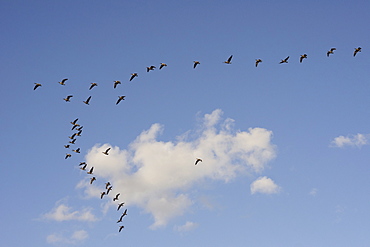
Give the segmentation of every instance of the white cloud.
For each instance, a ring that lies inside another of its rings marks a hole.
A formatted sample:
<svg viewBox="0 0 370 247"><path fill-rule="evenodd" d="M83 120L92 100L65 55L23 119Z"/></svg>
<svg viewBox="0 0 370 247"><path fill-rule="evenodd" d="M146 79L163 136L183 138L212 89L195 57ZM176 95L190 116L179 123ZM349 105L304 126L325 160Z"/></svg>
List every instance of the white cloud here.
<svg viewBox="0 0 370 247"><path fill-rule="evenodd" d="M281 188L277 185L275 183L273 180L264 176L265 177L260 177L252 183L250 187L251 191L251 194L259 193L266 194L274 194L279 193L280 189Z"/></svg>
<svg viewBox="0 0 370 247"><path fill-rule="evenodd" d="M309 195L313 196L317 196L316 195L318 191L318 189L316 188L314 188L310 190Z"/></svg>
<svg viewBox="0 0 370 247"><path fill-rule="evenodd" d="M62 245L68 244L72 244L74 245L82 242L86 239L88 238L88 233L84 230L76 230L78 231L74 231L70 236L64 236L64 234L58 233L54 233L47 236L46 239L47 243L52 244L64 244Z"/></svg>
<svg viewBox="0 0 370 247"><path fill-rule="evenodd" d="M50 212L43 215L42 218L50 220L61 221L68 221L73 220L82 221L86 221L90 222L98 220L97 219L92 212L92 208L85 208L80 211L73 211L71 207L68 206L59 202L58 202L56 207L53 208Z"/></svg>
<svg viewBox="0 0 370 247"><path fill-rule="evenodd" d="M364 145L368 144L369 135L366 135L358 133L359 134L354 135L346 136L348 137L343 136L339 136L335 138L334 139L331 143L331 146L336 147L355 146L360 147Z"/></svg>
<svg viewBox="0 0 370 247"><path fill-rule="evenodd" d="M186 232L192 230L198 226L198 224L190 221L188 221L183 225L179 226L175 226L174 229L175 231L182 232Z"/></svg>
<svg viewBox="0 0 370 247"><path fill-rule="evenodd" d="M172 141L165 142L157 140L158 136L163 130L163 126L157 123L152 125L149 129L144 131L130 144L128 149L122 149L105 144L93 146L86 156L86 161L89 165L94 167L94 174L98 180L111 181L114 190L107 196L111 198L117 193L121 193L121 200L125 201L128 206L133 205L143 208L145 212L152 214L154 219L154 224L150 227L154 228L166 225L169 220L184 213L186 209L194 203L188 191L192 187L206 179L219 180L227 182L239 175L251 173L260 173L265 169L268 162L276 156L275 146L271 143L272 132L262 128L250 128L246 131L236 131L233 127L234 119L221 120L222 111L218 109L204 116L200 128L177 137ZM77 187L84 188L87 196L99 198L100 194L96 188L99 183L91 185L82 181ZM200 157L204 161L195 166L195 157ZM108 147L112 147L108 156L101 153Z"/></svg>

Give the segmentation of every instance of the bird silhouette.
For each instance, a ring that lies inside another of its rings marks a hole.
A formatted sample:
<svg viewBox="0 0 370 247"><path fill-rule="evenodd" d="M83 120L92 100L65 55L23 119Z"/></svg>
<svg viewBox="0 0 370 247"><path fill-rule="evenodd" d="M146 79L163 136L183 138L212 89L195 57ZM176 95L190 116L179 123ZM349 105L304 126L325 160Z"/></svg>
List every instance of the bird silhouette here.
<svg viewBox="0 0 370 247"><path fill-rule="evenodd" d="M78 119L77 117L74 121L70 122L73 126L74 125L80 126L81 125L77 124Z"/></svg>
<svg viewBox="0 0 370 247"><path fill-rule="evenodd" d="M198 65L201 63L198 61L193 61L194 63L193 68L195 69L197 66Z"/></svg>
<svg viewBox="0 0 370 247"><path fill-rule="evenodd" d="M68 145L64 145L65 148L69 148L70 147L69 143Z"/></svg>
<svg viewBox="0 0 370 247"><path fill-rule="evenodd" d="M119 232L121 232L121 230L125 227L123 225L121 226L119 226Z"/></svg>
<svg viewBox="0 0 370 247"><path fill-rule="evenodd" d="M86 162L80 162L79 166L84 165L86 165Z"/></svg>
<svg viewBox="0 0 370 247"><path fill-rule="evenodd" d="M101 200L106 193L105 191L103 192L101 192L101 198L100 196Z"/></svg>
<svg viewBox="0 0 370 247"><path fill-rule="evenodd" d="M303 59L306 59L307 58L307 54L304 54L300 56L300 63L302 63Z"/></svg>
<svg viewBox="0 0 370 247"><path fill-rule="evenodd" d="M229 59L223 62L223 63L227 64L231 64L231 62L233 55L232 55L228 58Z"/></svg>
<svg viewBox="0 0 370 247"><path fill-rule="evenodd" d="M118 96L119 99L117 100L116 105L118 104L123 100L125 100L123 99L127 96Z"/></svg>
<svg viewBox="0 0 370 247"><path fill-rule="evenodd" d="M161 71L162 68L167 66L167 64L165 63L161 63L159 68Z"/></svg>
<svg viewBox="0 0 370 247"><path fill-rule="evenodd" d="M126 208L123 214L122 214L117 222L117 223L122 222L123 217L127 215L127 210Z"/></svg>
<svg viewBox="0 0 370 247"><path fill-rule="evenodd" d="M80 169L85 171L87 167L87 164L85 164L81 167L80 168Z"/></svg>
<svg viewBox="0 0 370 247"><path fill-rule="evenodd" d="M70 156L72 155L67 153L65 157L65 159L70 158L68 157L72 157Z"/></svg>
<svg viewBox="0 0 370 247"><path fill-rule="evenodd" d="M70 102L70 99L74 96L72 95L68 95L67 97L63 99L64 101L69 102Z"/></svg>
<svg viewBox="0 0 370 247"><path fill-rule="evenodd" d="M151 71L149 70L154 70L156 67L152 65L153 66L147 67L145 68L147 68L147 72Z"/></svg>
<svg viewBox="0 0 370 247"><path fill-rule="evenodd" d="M36 90L37 88L43 86L39 83L34 83L35 85L33 90Z"/></svg>
<svg viewBox="0 0 370 247"><path fill-rule="evenodd" d="M73 133L71 137L70 135L68 138L73 140L76 135L76 133Z"/></svg>
<svg viewBox="0 0 370 247"><path fill-rule="evenodd" d="M96 177L92 177L90 180L90 184L92 184L96 179Z"/></svg>
<svg viewBox="0 0 370 247"><path fill-rule="evenodd" d="M330 55L330 54L334 54L334 52L336 49L337 48L332 48L328 51L327 52L327 57L331 56Z"/></svg>
<svg viewBox="0 0 370 247"><path fill-rule="evenodd" d="M82 101L86 104L89 105L89 102L91 98L91 96L89 96L86 101Z"/></svg>
<svg viewBox="0 0 370 247"><path fill-rule="evenodd" d="M136 77L138 77L138 74L136 73L131 73L131 76L130 81L131 81Z"/></svg>
<svg viewBox="0 0 370 247"><path fill-rule="evenodd" d="M76 148L78 149L72 150L73 152L80 153L80 148Z"/></svg>
<svg viewBox="0 0 370 247"><path fill-rule="evenodd" d="M91 83L91 85L89 89L90 90L96 86L98 86L98 84L94 82L95 83Z"/></svg>
<svg viewBox="0 0 370 247"><path fill-rule="evenodd" d="M120 81L114 81L114 88L116 88L118 84L122 84L121 83Z"/></svg>
<svg viewBox="0 0 370 247"><path fill-rule="evenodd" d="M106 187L104 188L108 189L108 188L111 184L112 183L109 182L105 183Z"/></svg>
<svg viewBox="0 0 370 247"><path fill-rule="evenodd" d="M255 62L255 67L257 67L259 63L263 62L262 61L261 59L256 59Z"/></svg>
<svg viewBox="0 0 370 247"><path fill-rule="evenodd" d="M117 195L113 198L113 202L114 201L118 200L118 198L120 195L120 193L116 194Z"/></svg>
<svg viewBox="0 0 370 247"><path fill-rule="evenodd" d="M89 174L93 174L93 171L94 167L90 167L92 168L86 173Z"/></svg>
<svg viewBox="0 0 370 247"><path fill-rule="evenodd" d="M202 159L198 158L196 158L195 165L196 165L200 162L202 162Z"/></svg>
<svg viewBox="0 0 370 247"><path fill-rule="evenodd" d="M280 64L284 63L288 63L289 56L284 59L281 59Z"/></svg>
<svg viewBox="0 0 370 247"><path fill-rule="evenodd" d="M73 141L69 141L70 144L75 144L76 139L71 140Z"/></svg>
<svg viewBox="0 0 370 247"><path fill-rule="evenodd" d="M78 131L76 134L75 132L76 136L81 136L82 130Z"/></svg>
<svg viewBox="0 0 370 247"><path fill-rule="evenodd" d="M107 148L109 149L105 149L107 150L101 153L104 153L102 154L109 155L108 153L111 148Z"/></svg>
<svg viewBox="0 0 370 247"><path fill-rule="evenodd" d="M109 187L108 188L106 194L108 195L111 190L112 190L112 186L111 186Z"/></svg>
<svg viewBox="0 0 370 247"><path fill-rule="evenodd" d="M69 79L66 78L61 81L57 83L60 83L58 84L65 85L65 82Z"/></svg>
<svg viewBox="0 0 370 247"><path fill-rule="evenodd" d="M123 202L119 204L118 205L117 211L119 211L119 210L124 204L124 202Z"/></svg>
<svg viewBox="0 0 370 247"><path fill-rule="evenodd" d="M358 52L361 52L361 49L363 48L359 47L358 48L354 48L355 50L353 54L354 58Z"/></svg>

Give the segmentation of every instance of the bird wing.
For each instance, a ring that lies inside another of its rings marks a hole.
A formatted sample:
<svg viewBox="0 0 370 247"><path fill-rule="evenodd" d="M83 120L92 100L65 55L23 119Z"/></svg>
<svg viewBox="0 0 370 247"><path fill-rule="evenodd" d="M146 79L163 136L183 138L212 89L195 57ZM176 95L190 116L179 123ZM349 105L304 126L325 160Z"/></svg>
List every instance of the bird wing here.
<svg viewBox="0 0 370 247"><path fill-rule="evenodd" d="M233 56L232 54L228 59L227 61L230 63Z"/></svg>

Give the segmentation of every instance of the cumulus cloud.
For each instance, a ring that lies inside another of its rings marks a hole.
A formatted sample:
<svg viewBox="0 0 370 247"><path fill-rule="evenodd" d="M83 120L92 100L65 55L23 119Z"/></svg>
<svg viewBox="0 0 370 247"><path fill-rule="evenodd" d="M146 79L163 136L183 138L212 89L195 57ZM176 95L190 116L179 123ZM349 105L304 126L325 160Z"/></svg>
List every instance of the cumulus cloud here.
<svg viewBox="0 0 370 247"><path fill-rule="evenodd" d="M84 230L76 230L78 231L74 231L70 236L65 236L64 234L58 233L54 233L47 236L46 239L47 243L52 244L64 244L62 245L68 244L72 244L74 245L83 242L87 237L88 239L88 233Z"/></svg>
<svg viewBox="0 0 370 247"><path fill-rule="evenodd" d="M93 146L86 156L86 161L89 165L94 167L94 174L99 180L110 181L113 185L113 191L107 196L112 198L116 193L121 193L121 200L125 201L127 206L134 205L140 207L146 212L151 214L154 218L153 229L167 224L169 220L184 213L186 209L194 203L189 191L196 184L208 179L227 182L242 174L261 173L266 167L268 162L274 158L276 154L275 146L271 142L273 132L263 128L250 128L246 131L239 131L234 129L234 120L230 119L222 120L222 110L217 109L210 114L205 114L198 128L192 131L187 131L184 135L178 136L172 141L162 142L157 138L164 130L163 126L157 123L153 124L149 129L144 131L131 143L127 149L123 149L106 144ZM84 189L87 196L99 198L99 188L103 187L97 183L90 185L84 181L77 186ZM196 156L202 158L203 162L194 166ZM111 149L108 156L101 153L109 146ZM111 198L109 202L113 205Z"/></svg>
<svg viewBox="0 0 370 247"><path fill-rule="evenodd" d="M369 135L366 135L358 133L359 134L346 136L339 136L335 138L334 139L331 143L332 148L333 147L337 147L354 146L361 147L364 145L368 144Z"/></svg>
<svg viewBox="0 0 370 247"><path fill-rule="evenodd" d="M80 211L77 210L73 211L72 208L62 203L58 202L56 206L50 212L43 215L42 218L45 219L59 221L68 221L73 220L82 221L86 221L90 222L98 220L97 219L92 212L92 208L85 208Z"/></svg>
<svg viewBox="0 0 370 247"><path fill-rule="evenodd" d="M267 194L274 194L279 193L280 189L280 187L271 179L264 176L265 177L260 177L252 183L250 187L251 193L252 194L258 193Z"/></svg>

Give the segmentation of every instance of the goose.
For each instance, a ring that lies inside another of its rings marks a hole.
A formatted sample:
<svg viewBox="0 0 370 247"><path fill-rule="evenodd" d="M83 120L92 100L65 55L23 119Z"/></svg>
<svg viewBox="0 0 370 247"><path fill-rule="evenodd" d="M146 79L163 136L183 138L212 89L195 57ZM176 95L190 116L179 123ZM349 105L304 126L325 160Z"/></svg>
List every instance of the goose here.
<svg viewBox="0 0 370 247"><path fill-rule="evenodd" d="M66 148L69 148L71 146L68 144L63 146Z"/></svg>
<svg viewBox="0 0 370 247"><path fill-rule="evenodd" d="M127 96L118 96L119 99L117 100L116 105L117 105L123 100L125 100L123 99Z"/></svg>
<svg viewBox="0 0 370 247"><path fill-rule="evenodd" d="M195 69L197 65L201 64L200 63L199 61L193 61L194 63L193 68Z"/></svg>
<svg viewBox="0 0 370 247"><path fill-rule="evenodd" d="M81 131L83 127L83 126L78 127L80 128L76 128L77 131Z"/></svg>
<svg viewBox="0 0 370 247"><path fill-rule="evenodd" d="M125 227L123 225L121 226L119 226L119 232L121 232L121 230Z"/></svg>
<svg viewBox="0 0 370 247"><path fill-rule="evenodd" d="M131 76L130 81L131 81L136 77L138 77L138 74L136 73L131 73Z"/></svg>
<svg viewBox="0 0 370 247"><path fill-rule="evenodd" d="M87 164L86 162L80 162L79 166Z"/></svg>
<svg viewBox="0 0 370 247"><path fill-rule="evenodd" d="M286 58L281 60L280 63L280 64L284 63L288 63L289 56L287 57Z"/></svg>
<svg viewBox="0 0 370 247"><path fill-rule="evenodd" d="M89 102L91 98L91 96L89 96L86 101L82 101L86 104L89 105Z"/></svg>
<svg viewBox="0 0 370 247"><path fill-rule="evenodd" d="M260 59L256 59L255 66L255 67L259 66L257 65L263 61Z"/></svg>
<svg viewBox="0 0 370 247"><path fill-rule="evenodd" d="M76 148L78 149L72 150L73 152L80 153L80 148Z"/></svg>
<svg viewBox="0 0 370 247"><path fill-rule="evenodd" d="M42 86L40 83L34 83L35 85L33 90L35 90L39 87Z"/></svg>
<svg viewBox="0 0 370 247"><path fill-rule="evenodd" d="M300 56L300 63L302 63L303 59L306 59L307 58L307 54L304 54Z"/></svg>
<svg viewBox="0 0 370 247"><path fill-rule="evenodd" d="M159 68L161 71L162 68L167 66L167 64L165 63L161 63Z"/></svg>
<svg viewBox="0 0 370 247"><path fill-rule="evenodd" d="M361 49L363 48L359 47L358 48L354 48L355 50L353 56L355 57L358 52L361 52Z"/></svg>
<svg viewBox="0 0 370 247"><path fill-rule="evenodd" d="M96 86L98 86L98 84L94 82L95 83L91 83L91 85L89 89L90 90Z"/></svg>
<svg viewBox="0 0 370 247"><path fill-rule="evenodd" d="M154 70L156 67L152 65L153 66L147 67L145 68L147 68L147 72L151 71L149 70Z"/></svg>
<svg viewBox="0 0 370 247"><path fill-rule="evenodd" d="M109 182L105 183L106 187L104 188L108 189L108 188L111 184L112 183Z"/></svg>
<svg viewBox="0 0 370 247"><path fill-rule="evenodd" d="M126 216L127 214L127 210L126 208L122 215L122 217Z"/></svg>
<svg viewBox="0 0 370 247"><path fill-rule="evenodd" d="M90 184L94 183L92 182L96 180L95 176L94 178L93 176L90 180Z"/></svg>
<svg viewBox="0 0 370 247"><path fill-rule="evenodd" d="M71 137L70 135L68 138L73 140L76 135L76 133L73 133Z"/></svg>
<svg viewBox="0 0 370 247"><path fill-rule="evenodd" d="M78 131L76 134L75 132L76 136L81 136L82 130Z"/></svg>
<svg viewBox="0 0 370 247"><path fill-rule="evenodd" d="M102 200L103 196L107 193L105 191L103 192L101 192L101 195L100 197Z"/></svg>
<svg viewBox="0 0 370 247"><path fill-rule="evenodd" d="M79 126L77 123L78 119L77 117L74 121L70 122L72 125L78 125Z"/></svg>
<svg viewBox="0 0 370 247"><path fill-rule="evenodd" d="M68 157L72 157L70 156L72 155L67 153L65 157L65 159L70 158Z"/></svg>
<svg viewBox="0 0 370 247"><path fill-rule="evenodd" d="M69 102L70 102L70 99L74 96L72 95L68 95L67 97L63 99L64 101Z"/></svg>
<svg viewBox="0 0 370 247"><path fill-rule="evenodd" d="M123 217L126 215L127 215L127 210L126 208L123 214L122 214L117 222L117 223L122 222Z"/></svg>
<svg viewBox="0 0 370 247"><path fill-rule="evenodd" d="M89 172L86 173L88 174L93 174L93 171L94 167L92 167L89 171Z"/></svg>
<svg viewBox="0 0 370 247"><path fill-rule="evenodd" d="M119 211L119 210L124 204L124 202L123 202L119 204L118 205L117 211Z"/></svg>
<svg viewBox="0 0 370 247"><path fill-rule="evenodd" d="M231 64L231 60L233 56L232 54L228 59L229 60L222 62L226 64Z"/></svg>
<svg viewBox="0 0 370 247"><path fill-rule="evenodd" d="M336 49L337 48L332 48L328 51L327 52L327 56L328 58L330 54L334 54L334 52Z"/></svg>
<svg viewBox="0 0 370 247"><path fill-rule="evenodd" d="M101 153L104 153L102 154L109 155L108 153L111 148L107 148L109 149L105 149L107 150Z"/></svg>
<svg viewBox="0 0 370 247"><path fill-rule="evenodd" d="M113 202L114 201L118 200L118 198L120 195L120 193L116 194L117 195L113 198Z"/></svg>
<svg viewBox="0 0 370 247"><path fill-rule="evenodd" d="M196 165L200 162L202 162L202 159L198 158L196 158L195 165Z"/></svg>
<svg viewBox="0 0 370 247"><path fill-rule="evenodd" d="M69 79L66 78L64 79L60 82L58 82L59 84L64 85L65 85L65 82Z"/></svg>
<svg viewBox="0 0 370 247"><path fill-rule="evenodd" d="M87 164L85 164L81 167L80 168L80 169L85 171L87 167Z"/></svg>
<svg viewBox="0 0 370 247"><path fill-rule="evenodd" d="M121 83L120 81L114 81L114 88L116 88L118 84L122 84Z"/></svg>
<svg viewBox="0 0 370 247"><path fill-rule="evenodd" d="M71 140L73 141L69 141L70 144L75 144L76 139Z"/></svg>
<svg viewBox="0 0 370 247"><path fill-rule="evenodd" d="M111 186L109 187L108 188L106 194L108 195L111 190L112 190L112 186Z"/></svg>

